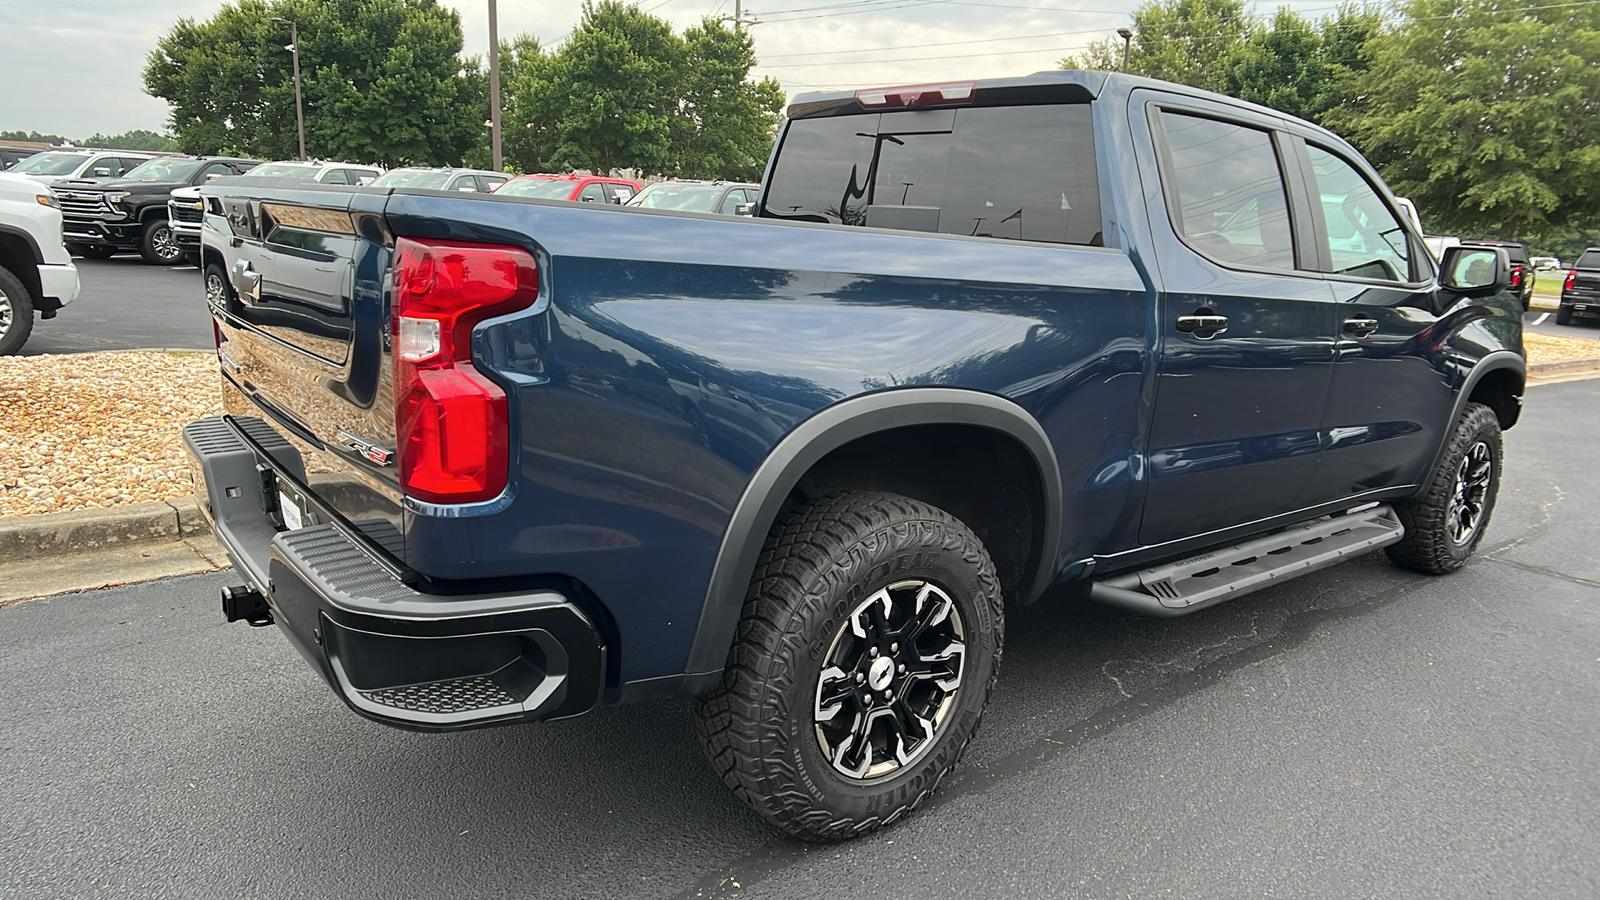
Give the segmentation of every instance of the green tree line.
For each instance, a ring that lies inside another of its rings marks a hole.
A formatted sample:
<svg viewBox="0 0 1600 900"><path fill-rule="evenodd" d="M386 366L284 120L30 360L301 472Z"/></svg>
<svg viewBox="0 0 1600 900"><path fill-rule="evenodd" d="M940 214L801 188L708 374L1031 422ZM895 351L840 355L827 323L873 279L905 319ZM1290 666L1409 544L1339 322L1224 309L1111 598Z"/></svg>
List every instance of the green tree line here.
<svg viewBox="0 0 1600 900"><path fill-rule="evenodd" d="M1580 245L1600 228L1600 3L1543 4L1505 0L1404 0L1387 15L1371 7L1346 6L1315 22L1281 7L1270 19L1253 15L1242 0L1151 0L1134 11L1131 41L1115 38L1093 43L1083 54L1062 61L1063 68L1121 69L1125 56L1128 72L1197 86L1265 105L1326 126L1347 139L1377 166L1392 189L1416 202L1430 231L1479 237L1524 238L1553 249Z"/></svg>
<svg viewBox="0 0 1600 900"><path fill-rule="evenodd" d="M120 149L126 150L172 152L178 150L178 143L170 136L145 129L134 129L122 133L109 135L96 133L80 140L72 139L56 134L43 134L32 131L0 131L0 140L42 142L58 145L70 144L75 146Z"/></svg>
<svg viewBox="0 0 1600 900"><path fill-rule="evenodd" d="M290 158L298 153L288 24L298 31L307 154L317 157L381 163L486 166L490 162L487 67L478 57L464 56L459 14L431 0L236 0L204 22L180 19L149 55L144 75L146 91L171 104L170 130L184 151L196 153L232 152L263 158ZM581 19L562 45L547 51L533 36L521 35L501 45L503 146L507 168L519 171L634 169L653 176L758 178L785 98L776 81L749 79L755 57L749 36L708 20L677 35L667 22L616 0L584 4Z"/></svg>

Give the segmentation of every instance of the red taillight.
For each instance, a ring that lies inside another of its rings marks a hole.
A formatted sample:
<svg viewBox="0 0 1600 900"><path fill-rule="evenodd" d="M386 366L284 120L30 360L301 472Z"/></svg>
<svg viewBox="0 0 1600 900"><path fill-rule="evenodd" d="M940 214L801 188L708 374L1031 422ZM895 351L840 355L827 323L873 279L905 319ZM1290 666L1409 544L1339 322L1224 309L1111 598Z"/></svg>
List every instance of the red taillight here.
<svg viewBox="0 0 1600 900"><path fill-rule="evenodd" d="M857 90L854 96L860 105L867 108L913 108L930 106L969 103L974 99L975 82L960 82L956 83L916 85Z"/></svg>
<svg viewBox="0 0 1600 900"><path fill-rule="evenodd" d="M537 265L529 252L515 247L400 238L395 247L393 318L396 414L400 482L407 496L434 503L468 503L492 499L503 491L508 474L509 434L507 399L501 388L475 370L471 361L472 327L488 318L531 306L538 297Z"/></svg>
<svg viewBox="0 0 1600 900"><path fill-rule="evenodd" d="M1515 265L1510 269L1510 288L1516 288L1520 287L1523 275L1523 267Z"/></svg>
<svg viewBox="0 0 1600 900"><path fill-rule="evenodd" d="M1568 290L1572 289L1575 283L1576 275L1576 269L1571 269L1567 274L1563 284L1563 290Z"/></svg>

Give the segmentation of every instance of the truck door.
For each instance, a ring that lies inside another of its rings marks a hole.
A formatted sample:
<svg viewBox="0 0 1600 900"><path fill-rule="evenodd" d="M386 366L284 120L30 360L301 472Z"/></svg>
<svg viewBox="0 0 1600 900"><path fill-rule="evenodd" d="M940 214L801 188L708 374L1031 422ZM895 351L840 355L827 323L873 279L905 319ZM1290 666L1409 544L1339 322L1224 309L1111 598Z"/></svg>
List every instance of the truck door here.
<svg viewBox="0 0 1600 900"><path fill-rule="evenodd" d="M1152 545L1245 524L1300 509L1300 496L1315 477L1320 453L1319 429L1333 370L1335 324L1331 290L1312 267L1308 210L1302 193L1285 189L1299 177L1299 165L1276 118L1205 101L1136 90L1131 113L1163 289L1157 302L1159 357L1154 405L1148 440L1149 477L1140 530L1140 543Z"/></svg>
<svg viewBox="0 0 1600 900"><path fill-rule="evenodd" d="M1342 500L1376 490L1419 483L1450 426L1454 376L1435 306L1434 267L1420 237L1407 227L1408 217L1388 203L1369 169L1353 161L1359 157L1324 146L1314 137L1294 140L1313 207L1319 270L1324 271L1335 299L1337 359L1322 428L1324 445L1323 461L1303 500L1307 505Z"/></svg>

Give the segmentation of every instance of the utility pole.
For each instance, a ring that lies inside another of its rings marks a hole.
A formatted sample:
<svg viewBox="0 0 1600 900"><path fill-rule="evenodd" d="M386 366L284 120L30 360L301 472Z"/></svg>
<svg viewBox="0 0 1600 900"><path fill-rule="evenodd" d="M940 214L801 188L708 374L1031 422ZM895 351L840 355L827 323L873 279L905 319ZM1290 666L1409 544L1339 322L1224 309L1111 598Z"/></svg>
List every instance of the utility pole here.
<svg viewBox="0 0 1600 900"><path fill-rule="evenodd" d="M490 113L493 169L500 172L503 168L501 124L501 97L499 46L497 24L497 0L488 0L490 55Z"/></svg>
<svg viewBox="0 0 1600 900"><path fill-rule="evenodd" d="M760 24L761 20L754 15L746 16L742 9L742 0L735 0L735 10L732 16L723 15L717 21L726 22L732 22L737 32L743 32L745 27Z"/></svg>
<svg viewBox="0 0 1600 900"><path fill-rule="evenodd" d="M1121 71L1126 74L1128 70L1129 53L1133 32L1129 29L1125 27L1117 29L1117 33L1124 41L1124 52Z"/></svg>
<svg viewBox="0 0 1600 900"><path fill-rule="evenodd" d="M299 155L299 159L303 161L307 158L305 141L302 94L298 50L297 26L295 22L281 17L272 17L271 22L291 25L291 44L286 48L292 51L293 80L295 92L296 112Z"/></svg>

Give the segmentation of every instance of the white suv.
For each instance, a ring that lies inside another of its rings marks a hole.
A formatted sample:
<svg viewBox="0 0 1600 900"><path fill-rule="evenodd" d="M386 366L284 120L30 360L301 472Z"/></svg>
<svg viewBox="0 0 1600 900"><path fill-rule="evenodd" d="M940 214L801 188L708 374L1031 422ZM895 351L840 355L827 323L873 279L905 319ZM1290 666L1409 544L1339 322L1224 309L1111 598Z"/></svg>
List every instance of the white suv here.
<svg viewBox="0 0 1600 900"><path fill-rule="evenodd" d="M0 356L17 353L31 333L35 311L43 319L53 318L61 307L79 297L80 285L77 271L62 241L62 210L51 189L25 176L0 172Z"/></svg>
<svg viewBox="0 0 1600 900"><path fill-rule="evenodd" d="M120 177L126 172L152 158L153 154L130 151L108 150L70 149L42 152L29 157L6 171L13 174L27 175L39 183L51 185L70 180Z"/></svg>

